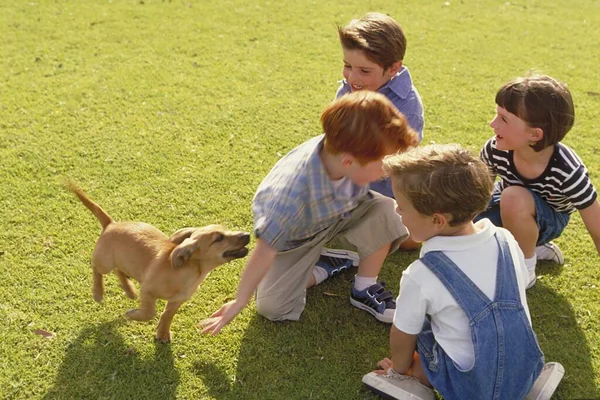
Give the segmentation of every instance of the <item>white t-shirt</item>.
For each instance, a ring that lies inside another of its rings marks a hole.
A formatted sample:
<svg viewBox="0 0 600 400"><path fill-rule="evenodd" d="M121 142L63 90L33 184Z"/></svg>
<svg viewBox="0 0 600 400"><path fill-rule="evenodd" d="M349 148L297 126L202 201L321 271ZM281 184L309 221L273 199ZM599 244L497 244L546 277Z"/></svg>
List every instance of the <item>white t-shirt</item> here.
<svg viewBox="0 0 600 400"><path fill-rule="evenodd" d="M426 313L431 316L432 331L436 340L450 358L462 369L470 369L474 363L474 350L467 316L442 283L420 260L416 260L402 274L393 325L404 333L416 335L421 332ZM492 300L495 296L496 272L499 248L494 235L496 231L502 229L506 235L515 268L521 301L530 323L531 322L525 291L529 277L523 254L513 236L506 230L496 227L487 219L483 219L474 224L478 230L475 234L459 236L439 236L431 238L424 243L420 254L421 258L429 251L441 251L454 262L481 291Z"/></svg>

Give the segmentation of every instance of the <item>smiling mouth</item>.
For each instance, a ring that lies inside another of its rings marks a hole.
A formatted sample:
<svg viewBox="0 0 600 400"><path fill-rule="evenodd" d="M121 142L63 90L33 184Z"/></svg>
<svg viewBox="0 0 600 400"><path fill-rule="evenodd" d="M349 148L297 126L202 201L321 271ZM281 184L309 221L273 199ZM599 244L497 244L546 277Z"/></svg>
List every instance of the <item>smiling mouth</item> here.
<svg viewBox="0 0 600 400"><path fill-rule="evenodd" d="M352 89L355 90L360 90L364 89L364 86L355 85L351 85Z"/></svg>

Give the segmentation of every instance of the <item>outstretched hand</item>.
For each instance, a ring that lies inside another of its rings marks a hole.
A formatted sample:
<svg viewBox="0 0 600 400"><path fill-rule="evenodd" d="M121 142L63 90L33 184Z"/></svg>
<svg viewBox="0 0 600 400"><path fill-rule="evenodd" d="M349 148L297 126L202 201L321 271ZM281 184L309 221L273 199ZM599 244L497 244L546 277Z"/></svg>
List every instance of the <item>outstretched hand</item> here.
<svg viewBox="0 0 600 400"><path fill-rule="evenodd" d="M215 335L219 333L223 327L236 317L238 313L242 310L245 305L236 299L234 299L220 307L219 309L208 318L201 321L199 325L200 325L202 333L208 333Z"/></svg>

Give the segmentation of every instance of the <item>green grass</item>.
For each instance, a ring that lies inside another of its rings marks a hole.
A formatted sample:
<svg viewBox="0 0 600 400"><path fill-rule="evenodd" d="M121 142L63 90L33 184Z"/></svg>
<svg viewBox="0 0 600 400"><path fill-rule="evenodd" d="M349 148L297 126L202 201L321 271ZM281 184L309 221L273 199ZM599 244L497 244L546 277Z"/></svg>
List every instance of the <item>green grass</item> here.
<svg viewBox="0 0 600 400"><path fill-rule="evenodd" d="M100 225L82 205L61 187L59 177L72 177L117 220L143 220L169 233L182 227L218 223L237 229L252 230L250 205L255 188L280 156L319 132L319 112L334 96L342 65L335 27L369 11L386 12L401 21L409 40L406 60L426 107L425 142L460 143L477 152L489 136L496 89L505 81L535 68L569 83L576 105L576 125L565 141L586 161L595 185L600 188L598 54L600 39L600 2L587 0L498 2L494 1L363 1L214 1L93 0L89 1L3 1L0 5L0 321L0 394L5 398L88 399L373 399L361 386L360 377L388 352L387 327L349 305L347 295L351 272L309 291L307 308L299 323L273 324L256 315L253 303L217 337L201 336L195 325L234 295L244 260L236 261L215 271L175 318L171 346L155 345L152 340L157 321L138 323L125 320L123 312L137 304L123 296L113 276L108 277L106 299L100 306L91 299L90 256ZM600 397L599 258L580 218L576 215L558 242L566 256L565 267L542 263L540 281L527 293L534 326L547 359L561 361L567 372L555 398L564 399ZM414 252L390 256L381 275L396 294L401 272L418 254ZM37 328L56 333L52 340L33 333Z"/></svg>

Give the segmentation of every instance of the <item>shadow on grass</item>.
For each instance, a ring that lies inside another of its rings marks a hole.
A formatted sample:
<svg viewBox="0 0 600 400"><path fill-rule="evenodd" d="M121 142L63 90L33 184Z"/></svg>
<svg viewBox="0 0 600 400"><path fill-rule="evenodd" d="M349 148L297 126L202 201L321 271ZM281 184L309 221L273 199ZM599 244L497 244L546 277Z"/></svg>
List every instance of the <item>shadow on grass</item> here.
<svg viewBox="0 0 600 400"><path fill-rule="evenodd" d="M600 393L596 386L591 353L585 334L578 322L574 311L568 299L558 294L551 288L544 285L543 280L538 280L535 286L527 291L528 303L535 332L547 362L558 361L565 367L565 375L553 399L600 399ZM554 266L550 268L544 268L543 272L553 275L560 272L560 267Z"/></svg>
<svg viewBox="0 0 600 400"><path fill-rule="evenodd" d="M389 325L378 322L370 315L351 306L347 297L353 273L345 273L333 281L309 290L306 309L298 322L283 322L273 323L255 313L246 329L241 345L234 380L216 365L196 362L195 373L201 377L211 397L222 399L376 399L361 386L362 375L375 368L375 363L388 352Z"/></svg>
<svg viewBox="0 0 600 400"><path fill-rule="evenodd" d="M116 328L125 321L121 319L85 329L67 348L65 357L59 369L53 386L43 399L77 399L86 398L95 399L99 398L110 399L139 399L148 398L175 399L177 387L179 383L179 374L175 368L170 346L156 343L152 359L144 358L126 345Z"/></svg>
<svg viewBox="0 0 600 400"><path fill-rule="evenodd" d="M299 322L273 323L257 315L253 317L246 330L240 348L235 379L233 379L213 364L195 363L195 373L201 376L212 398L224 399L376 399L361 386L361 376L374 368L375 362L388 354L388 338L389 326L374 321L369 315L350 306L346 295L354 272L348 272L331 281L309 290L306 309ZM600 394L596 388L590 349L569 301L540 282L527 292L534 326L547 361L559 361L565 366L566 374L553 399L599 398ZM391 266L379 275L389 281L392 292L397 293L402 268ZM419 255L415 252L392 258L401 265L406 265ZM559 268L553 268L543 271L550 274L559 273Z"/></svg>

